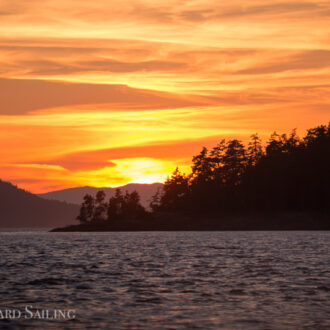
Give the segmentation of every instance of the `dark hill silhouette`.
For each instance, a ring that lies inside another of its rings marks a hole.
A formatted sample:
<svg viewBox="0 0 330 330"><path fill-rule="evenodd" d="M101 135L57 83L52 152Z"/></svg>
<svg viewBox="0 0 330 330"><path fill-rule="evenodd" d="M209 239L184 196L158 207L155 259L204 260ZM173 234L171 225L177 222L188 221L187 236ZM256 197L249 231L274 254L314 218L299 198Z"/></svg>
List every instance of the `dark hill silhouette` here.
<svg viewBox="0 0 330 330"><path fill-rule="evenodd" d="M46 200L24 190L20 189L8 182L0 181L0 227L4 228L19 227L23 228L36 227L42 227L47 228L61 225L65 226L75 222L74 218L79 211L79 206L62 202Z"/></svg>
<svg viewBox="0 0 330 330"><path fill-rule="evenodd" d="M99 188L87 186L83 187L78 187L55 191L37 195L40 197L51 200L56 200L74 204L80 204L86 194L94 195L100 190L104 191L106 195L105 199L107 200L115 195L116 188L104 187L106 188ZM144 184L131 183L123 186L119 187L122 191L132 193L133 191L137 191L141 198L141 204L145 207L147 207L152 197L157 191L157 190L162 188L162 183Z"/></svg>

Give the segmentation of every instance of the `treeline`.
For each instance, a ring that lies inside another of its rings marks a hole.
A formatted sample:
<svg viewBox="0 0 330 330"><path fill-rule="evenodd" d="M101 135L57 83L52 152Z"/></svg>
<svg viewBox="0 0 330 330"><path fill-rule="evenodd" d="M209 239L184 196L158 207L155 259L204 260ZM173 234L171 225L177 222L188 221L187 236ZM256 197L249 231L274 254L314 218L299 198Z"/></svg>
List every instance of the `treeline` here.
<svg viewBox="0 0 330 330"><path fill-rule="evenodd" d="M135 191L130 193L126 191L124 195L120 189L116 189L115 196L111 197L107 203L105 200L105 191L99 190L94 198L90 193L85 195L81 206L79 215L77 216L77 220L84 224L90 223L111 222L119 220L138 220L150 218L150 213L146 211L140 202L140 195Z"/></svg>
<svg viewBox="0 0 330 330"><path fill-rule="evenodd" d="M328 212L330 205L330 125L309 129L303 138L298 137L295 129L288 135L274 132L264 146L257 134L251 136L249 143L245 146L242 142L236 139L230 140L221 140L218 145L209 150L204 147L199 154L192 158L192 174L186 175L178 169L167 179L162 190L152 200L151 207L154 212L180 212L198 214L229 212L258 212L307 211Z"/></svg>
<svg viewBox="0 0 330 330"><path fill-rule="evenodd" d="M201 215L242 214L300 212L315 212L328 214L330 210L330 125L322 125L308 130L304 137L300 138L294 129L289 135L274 132L264 145L257 134L253 135L247 145L236 139L228 140L221 140L215 147L208 149L204 147L199 154L192 158L191 174L186 175L177 168L173 174L167 179L162 188L153 197L150 203L150 213L140 203L140 198L137 192L123 194L120 190L106 203L104 191L99 191L96 196L86 195L77 218L81 223L98 222L116 223L134 220L147 224L145 228L150 228L150 220L158 221L163 218L162 227L167 228L176 228L177 224L168 222L179 221L188 216L194 219L202 219ZM190 220L185 221L181 228L188 228ZM195 224L195 228L203 228L202 224ZM263 228L263 224L257 224L255 228ZM212 224L213 228L218 228L218 224Z"/></svg>

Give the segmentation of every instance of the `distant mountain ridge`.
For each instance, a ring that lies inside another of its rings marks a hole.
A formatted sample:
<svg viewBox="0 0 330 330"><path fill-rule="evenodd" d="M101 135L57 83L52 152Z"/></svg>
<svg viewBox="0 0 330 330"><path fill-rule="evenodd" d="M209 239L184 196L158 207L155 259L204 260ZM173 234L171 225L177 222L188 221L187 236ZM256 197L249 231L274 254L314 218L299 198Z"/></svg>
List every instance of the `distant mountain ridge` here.
<svg viewBox="0 0 330 330"><path fill-rule="evenodd" d="M17 187L10 183L0 180L0 228L11 228L13 227L28 228L32 227L49 228L60 225L68 225L76 223L75 219L79 211L79 206L54 200L46 200L31 193Z"/></svg>
<svg viewBox="0 0 330 330"><path fill-rule="evenodd" d="M88 194L95 195L99 190L103 190L106 194L106 200L107 200L114 195L117 188L120 188L123 192L127 191L130 193L135 190L138 192L141 198L141 204L146 207L148 206L150 201L152 197L163 184L159 183L145 184L132 183L119 187L114 188L110 187L104 187L100 188L88 186L71 188L39 194L37 195L40 197L49 200L55 200L68 203L75 204L81 204L83 199L84 195Z"/></svg>

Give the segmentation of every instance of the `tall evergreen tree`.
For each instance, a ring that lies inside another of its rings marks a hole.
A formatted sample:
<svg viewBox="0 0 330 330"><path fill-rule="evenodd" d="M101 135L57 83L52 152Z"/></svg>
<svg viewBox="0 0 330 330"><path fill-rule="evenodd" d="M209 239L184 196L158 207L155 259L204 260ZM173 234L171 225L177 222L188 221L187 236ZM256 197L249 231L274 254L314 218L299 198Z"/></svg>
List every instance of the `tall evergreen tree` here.
<svg viewBox="0 0 330 330"><path fill-rule="evenodd" d="M188 196L189 191L188 189L189 183L189 178L184 174L180 172L179 168L176 168L171 177L167 178L164 184L163 189L163 193L161 197L161 204L164 209L173 210L178 210L182 209L186 207L186 203Z"/></svg>
<svg viewBox="0 0 330 330"><path fill-rule="evenodd" d="M247 155L248 165L251 166L255 166L259 161L264 154L262 146L262 142L258 134L254 134L252 135L251 135L249 143L248 142Z"/></svg>
<svg viewBox="0 0 330 330"><path fill-rule="evenodd" d="M98 191L96 195L94 204L93 221L104 221L107 208L107 203L105 203L105 197L106 195L104 191L100 190L101 191Z"/></svg>
<svg viewBox="0 0 330 330"><path fill-rule="evenodd" d="M121 190L118 188L116 191L114 196L110 198L108 205L107 213L107 217L108 221L118 220L122 215L122 212L124 200Z"/></svg>
<svg viewBox="0 0 330 330"><path fill-rule="evenodd" d="M80 214L77 216L77 220L81 222L82 223L86 223L92 221L94 213L94 204L95 202L93 196L89 194L86 194L83 199L83 202L80 209Z"/></svg>

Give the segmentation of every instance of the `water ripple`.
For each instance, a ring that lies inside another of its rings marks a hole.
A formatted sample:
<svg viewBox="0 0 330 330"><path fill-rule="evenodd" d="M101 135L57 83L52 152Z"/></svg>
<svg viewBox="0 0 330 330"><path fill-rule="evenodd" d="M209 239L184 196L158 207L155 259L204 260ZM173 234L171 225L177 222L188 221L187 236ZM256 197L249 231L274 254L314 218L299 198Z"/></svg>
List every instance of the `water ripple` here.
<svg viewBox="0 0 330 330"><path fill-rule="evenodd" d="M117 233L52 233L51 232L0 232L1 257L0 262L0 308L17 308L28 304L45 309L76 309L76 320L64 321L21 320L0 321L0 328L43 328L54 327L71 329L92 328L125 329L260 329L330 329L330 261L329 257L330 233L326 232L157 232Z"/></svg>

